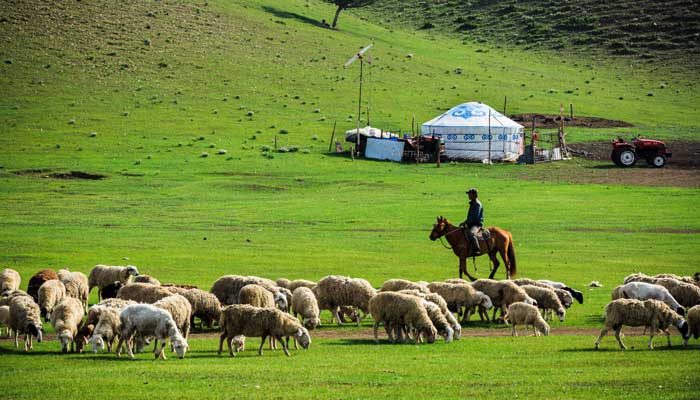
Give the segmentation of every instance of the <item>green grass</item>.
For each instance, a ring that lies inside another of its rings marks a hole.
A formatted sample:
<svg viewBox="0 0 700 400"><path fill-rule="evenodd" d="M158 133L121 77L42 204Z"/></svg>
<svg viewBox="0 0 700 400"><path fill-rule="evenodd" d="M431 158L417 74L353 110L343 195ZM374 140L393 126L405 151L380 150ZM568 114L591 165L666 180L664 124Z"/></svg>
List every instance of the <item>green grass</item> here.
<svg viewBox="0 0 700 400"><path fill-rule="evenodd" d="M620 131L664 138L698 139L698 75L670 67L654 70L646 65L615 58L601 60L501 49L406 31L391 31L344 13L340 31L325 31L313 23L331 15L334 7L318 2L239 1L235 2L125 2L118 7L86 0L62 8L56 3L25 2L3 9L0 38L0 267L19 270L25 287L30 276L41 268L69 268L87 273L94 264L132 264L165 282L190 283L206 289L224 273L319 280L328 273L364 277L377 287L388 278L440 280L457 276L457 261L450 251L427 239L436 215L458 222L466 216L466 187L479 187L487 223L513 232L520 276L560 280L585 291L586 303L572 307L563 326L597 329L611 289L631 272L693 274L700 249L699 191L693 188L651 187L580 183L580 176L630 177L636 170L605 169L602 163L584 161L530 166L461 164L411 165L351 160L326 153L334 120L339 132L354 127L358 66L341 67L354 51L374 40L373 63L367 88L373 125L409 131L413 115L418 124L463 101L480 100L498 108L507 94L510 112L558 113L559 104L573 102L577 114L627 120L637 127ZM317 340L311 349L286 360L279 352L258 359L249 352L236 361L214 356L215 341L195 339L187 359L154 363L144 354L138 362L114 361L112 356L59 356L57 342L37 344L33 354L15 354L9 341L0 344L4 393L10 397L43 398L50 388L65 387L67 397L94 397L95 385L106 398L143 396L158 392L168 397L309 397L438 396L602 398L613 397L659 398L658 390L673 398L693 398L697 371L677 366L698 351L590 351L594 337L554 337L543 338L467 338L455 344L426 346L376 346L361 340ZM570 129L571 141L607 140L619 130ZM107 175L100 181L47 179L46 174L75 170ZM261 149L274 146L275 135L278 145L310 150L283 154ZM476 275L486 277L489 268L482 258ZM86 377L68 388L62 382L72 376ZM591 280L601 281L603 289L586 289ZM639 350L645 339L628 338ZM19 175L30 168L47 171ZM615 349L612 337L603 346Z"/></svg>

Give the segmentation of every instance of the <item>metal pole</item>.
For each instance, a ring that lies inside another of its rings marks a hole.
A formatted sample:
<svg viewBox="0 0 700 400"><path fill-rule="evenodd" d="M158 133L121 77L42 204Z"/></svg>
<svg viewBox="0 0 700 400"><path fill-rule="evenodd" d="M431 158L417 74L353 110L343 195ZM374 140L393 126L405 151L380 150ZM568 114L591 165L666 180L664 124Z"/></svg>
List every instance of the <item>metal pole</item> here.
<svg viewBox="0 0 700 400"><path fill-rule="evenodd" d="M488 163L491 164L491 118L490 108L489 107L488 126L488 141L489 139L488 148Z"/></svg>
<svg viewBox="0 0 700 400"><path fill-rule="evenodd" d="M360 129L361 107L362 92L363 74L363 60L360 56L360 76L359 87L358 110L357 122L356 141L356 150L359 156L360 142Z"/></svg>

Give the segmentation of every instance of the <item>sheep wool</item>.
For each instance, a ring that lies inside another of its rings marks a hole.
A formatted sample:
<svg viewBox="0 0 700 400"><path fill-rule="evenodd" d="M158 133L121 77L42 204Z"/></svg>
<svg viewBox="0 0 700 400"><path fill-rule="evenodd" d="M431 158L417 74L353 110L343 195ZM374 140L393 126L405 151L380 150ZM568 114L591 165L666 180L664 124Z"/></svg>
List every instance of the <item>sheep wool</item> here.
<svg viewBox="0 0 700 400"><path fill-rule="evenodd" d="M697 305L690 308L687 313L687 322L689 326L689 331L687 336L684 340L684 347L688 348L687 347L690 336L697 340L700 336L700 305Z"/></svg>
<svg viewBox="0 0 700 400"><path fill-rule="evenodd" d="M89 293L88 278L82 272L73 272L66 270L59 270L58 274L61 281L65 286L66 290L66 296L78 299L87 310Z"/></svg>
<svg viewBox="0 0 700 400"><path fill-rule="evenodd" d="M90 292L94 286L98 288L98 299L102 299L101 291L105 287L118 281L126 285L128 283L132 276L138 276L139 274L138 269L134 266L116 266L96 265L90 272L88 276L88 292Z"/></svg>
<svg viewBox="0 0 700 400"><path fill-rule="evenodd" d="M314 289L313 288L316 284L317 283L309 280L301 279L290 281L289 284L285 287L293 293L294 290L299 287L306 287L310 289Z"/></svg>
<svg viewBox="0 0 700 400"><path fill-rule="evenodd" d="M272 293L263 287L256 284L251 284L243 287L239 292L239 296L237 304L248 304L255 307L270 308L275 308L275 299Z"/></svg>
<svg viewBox="0 0 700 400"><path fill-rule="evenodd" d="M117 298L125 300L132 300L141 303L148 303L152 304L161 299L170 296L172 293L165 287L153 285L145 283L132 283L126 285L120 289L117 294Z"/></svg>
<svg viewBox="0 0 700 400"><path fill-rule="evenodd" d="M524 285L520 287L531 297L537 302L537 307L543 310L546 318L548 312L552 312L556 313L560 321L563 322L565 317L565 310L559 299L559 298L553 289L545 287L530 285Z"/></svg>
<svg viewBox="0 0 700 400"><path fill-rule="evenodd" d="M409 290L417 290L423 293L430 293L430 290L427 286L418 284L408 280L400 279L391 279L386 281L385 281L380 289L380 291L384 292L389 291L399 291L408 289Z"/></svg>
<svg viewBox="0 0 700 400"><path fill-rule="evenodd" d="M168 311L171 315L182 335L186 339L188 338L190 327L190 319L192 312L192 307L188 300L185 297L178 294L171 294L171 295L161 299L154 303L153 305Z"/></svg>
<svg viewBox="0 0 700 400"><path fill-rule="evenodd" d="M532 325L536 336L537 336L541 333L545 336L549 335L550 328L546 321L541 316L537 307L523 302L514 302L509 307L504 317L504 320L512 325L512 336L517 336L516 325L525 325L526 331L528 326Z"/></svg>
<svg viewBox="0 0 700 400"><path fill-rule="evenodd" d="M62 348L62 352L67 353L70 347L71 352L75 351L75 344L74 339L78 332L79 327L85 312L82 304L78 299L71 297L65 297L55 308L51 314L51 322L56 332L57 337L61 342Z"/></svg>
<svg viewBox="0 0 700 400"><path fill-rule="evenodd" d="M38 295L38 291L42 284L47 281L52 280L59 280L57 273L51 269L42 269L30 278L27 289L27 293L34 298L35 302L39 303Z"/></svg>
<svg viewBox="0 0 700 400"><path fill-rule="evenodd" d="M9 306L5 305L1 306L0 307L0 336L2 336L2 326L5 326L7 330L7 336L8 338L11 334L11 330L9 327L9 319L10 313Z"/></svg>
<svg viewBox="0 0 700 400"><path fill-rule="evenodd" d="M192 306L193 312L190 325L194 326L194 317L199 318L202 324L206 323L208 327L211 327L214 322L218 322L222 308L220 302L217 297L210 293L197 288L183 288L171 286L167 288L169 290L174 293L180 294L188 300Z"/></svg>
<svg viewBox="0 0 700 400"><path fill-rule="evenodd" d="M21 283L21 278L20 274L16 271L12 269L7 268L0 271L0 294L4 294L6 292L10 292L16 290L18 290Z"/></svg>
<svg viewBox="0 0 700 400"><path fill-rule="evenodd" d="M370 299L376 294L376 290L364 279L332 275L322 278L312 290L318 302L319 309L326 309L331 311L339 326L343 324L338 313L338 308L344 306L350 306L359 309L366 315L368 314L368 304ZM362 318L358 318L357 324L359 325Z"/></svg>
<svg viewBox="0 0 700 400"><path fill-rule="evenodd" d="M214 282L210 291L213 294L217 297L222 305L226 305L237 304L239 292L245 285L254 284L261 286L274 293L277 286L275 282L268 279L252 276L226 275L219 278Z"/></svg>
<svg viewBox="0 0 700 400"><path fill-rule="evenodd" d="M42 317L44 315L45 320L49 320L51 314L55 306L61 302L66 296L66 289L63 283L59 280L48 280L38 289L38 303Z"/></svg>
<svg viewBox="0 0 700 400"><path fill-rule="evenodd" d="M301 316L302 320L302 323L307 329L312 330L320 324L320 310L315 296L312 290L307 287L301 286L295 289L292 296L292 307L291 305L292 312L295 317Z"/></svg>
<svg viewBox="0 0 700 400"><path fill-rule="evenodd" d="M383 323L387 334L391 342L398 341L402 343L403 339L402 332L405 330L415 332L414 340L417 344L419 336L424 335L429 343L434 343L437 331L430 318L423 303L423 300L415 296L396 292L380 292L371 298L369 302L369 310L374 321L373 329L375 342L378 342L378 327L379 323ZM393 331L397 338L392 335Z"/></svg>
<svg viewBox="0 0 700 400"><path fill-rule="evenodd" d="M26 295L17 295L10 298L9 305L9 328L13 330L15 339L15 347L19 348L18 338L19 334L25 333L25 343L24 352L33 349L32 337L36 337L38 342L42 342L42 331L43 327L41 321L39 307L30 296Z"/></svg>
<svg viewBox="0 0 700 400"><path fill-rule="evenodd" d="M166 358L164 350L168 337L171 341L172 347L179 359L184 358L186 352L189 347L186 340L182 335L170 313L163 309L156 307L151 304L134 304L124 308L120 314L120 318L121 328L119 341L117 345L116 356L120 357L122 344L126 344L129 357L134 359L133 348L133 340L134 336L138 335L143 338L152 336L161 341L160 349L154 347L154 355L157 360L159 357Z"/></svg>

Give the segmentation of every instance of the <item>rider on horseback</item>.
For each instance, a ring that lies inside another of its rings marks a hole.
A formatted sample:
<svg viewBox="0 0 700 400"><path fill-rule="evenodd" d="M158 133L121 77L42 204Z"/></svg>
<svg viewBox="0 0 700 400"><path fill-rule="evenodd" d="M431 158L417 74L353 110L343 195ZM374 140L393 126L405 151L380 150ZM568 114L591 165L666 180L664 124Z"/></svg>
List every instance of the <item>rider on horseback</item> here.
<svg viewBox="0 0 700 400"><path fill-rule="evenodd" d="M483 224L483 206L477 198L478 194L477 189L471 188L466 192L469 197L469 208L466 220L460 225L464 230L465 234L470 242L472 250L471 255L473 256L477 256L481 254L480 247L478 241L477 235Z"/></svg>

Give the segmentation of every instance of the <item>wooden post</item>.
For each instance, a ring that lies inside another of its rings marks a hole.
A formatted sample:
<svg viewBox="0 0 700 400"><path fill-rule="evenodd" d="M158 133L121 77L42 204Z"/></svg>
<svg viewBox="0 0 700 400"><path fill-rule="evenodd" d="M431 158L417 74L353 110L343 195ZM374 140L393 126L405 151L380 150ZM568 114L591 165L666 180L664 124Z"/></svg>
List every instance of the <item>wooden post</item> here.
<svg viewBox="0 0 700 400"><path fill-rule="evenodd" d="M439 168L440 168L440 139L437 139L437 142L435 142L435 135L433 130L432 138L433 136L433 141L435 145L435 149L436 167Z"/></svg>
<svg viewBox="0 0 700 400"><path fill-rule="evenodd" d="M531 156L532 164L536 163L535 141L535 137L536 117L533 113L532 120L531 145L530 147L531 151Z"/></svg>
<svg viewBox="0 0 700 400"><path fill-rule="evenodd" d="M507 105L507 96L504 96L504 100L503 115L506 115Z"/></svg>
<svg viewBox="0 0 700 400"><path fill-rule="evenodd" d="M276 152L277 149L277 135L275 135L274 138L274 148Z"/></svg>
<svg viewBox="0 0 700 400"><path fill-rule="evenodd" d="M413 115L412 118L412 136L415 136L415 115Z"/></svg>
<svg viewBox="0 0 700 400"><path fill-rule="evenodd" d="M574 117L573 110L573 105L574 104L570 103L570 117L573 122Z"/></svg>
<svg viewBox="0 0 700 400"><path fill-rule="evenodd" d="M416 136L416 163L419 164L420 162L420 135Z"/></svg>
<svg viewBox="0 0 700 400"><path fill-rule="evenodd" d="M333 126L332 135L329 144L329 148L328 152L330 153L331 151L335 133L337 120L333 122L335 123L334 124Z"/></svg>

